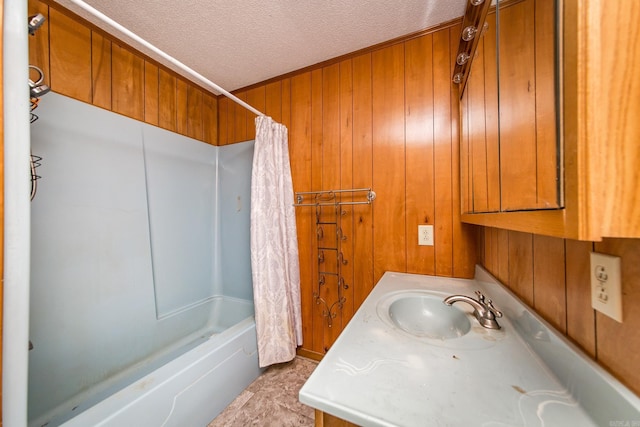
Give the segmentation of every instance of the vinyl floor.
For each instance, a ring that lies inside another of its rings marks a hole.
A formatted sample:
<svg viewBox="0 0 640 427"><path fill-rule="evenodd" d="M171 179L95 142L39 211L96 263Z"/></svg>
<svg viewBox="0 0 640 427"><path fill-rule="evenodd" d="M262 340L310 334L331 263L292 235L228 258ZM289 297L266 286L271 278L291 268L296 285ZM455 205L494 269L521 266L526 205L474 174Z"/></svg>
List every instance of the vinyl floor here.
<svg viewBox="0 0 640 427"><path fill-rule="evenodd" d="M207 427L233 427L256 426L274 427L295 426L307 426L312 427L314 423L314 409L298 402L298 392L317 365L316 361L298 356L292 361L287 363L271 366L251 384L217 417Z"/></svg>

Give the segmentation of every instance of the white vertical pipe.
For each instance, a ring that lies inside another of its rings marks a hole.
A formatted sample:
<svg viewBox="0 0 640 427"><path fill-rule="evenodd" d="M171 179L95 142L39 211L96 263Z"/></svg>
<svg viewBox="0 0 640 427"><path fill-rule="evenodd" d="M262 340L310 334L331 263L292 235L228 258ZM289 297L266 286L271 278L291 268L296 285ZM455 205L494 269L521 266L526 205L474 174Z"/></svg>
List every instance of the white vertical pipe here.
<svg viewBox="0 0 640 427"><path fill-rule="evenodd" d="M259 116L266 115L214 83L195 71L137 35L112 19L91 6L80 0L67 0L100 20L110 26L137 42L169 62L173 65L190 75L203 84L223 94L235 102Z"/></svg>
<svg viewBox="0 0 640 427"><path fill-rule="evenodd" d="M3 21L3 64L4 138L4 205L4 285L3 330L2 414L4 427L23 427L27 425L28 341L29 318L30 232L30 175L29 171L30 137L28 74L27 0L5 0Z"/></svg>

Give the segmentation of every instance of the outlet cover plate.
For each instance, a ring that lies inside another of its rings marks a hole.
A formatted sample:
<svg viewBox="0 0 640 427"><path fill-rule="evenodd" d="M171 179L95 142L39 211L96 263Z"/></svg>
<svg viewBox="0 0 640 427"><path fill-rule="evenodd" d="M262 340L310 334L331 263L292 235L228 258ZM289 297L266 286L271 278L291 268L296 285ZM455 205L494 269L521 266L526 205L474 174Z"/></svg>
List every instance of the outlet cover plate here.
<svg viewBox="0 0 640 427"><path fill-rule="evenodd" d="M622 323L622 303L621 270L620 257L613 256L599 253L591 252L590 257L590 271L592 306L593 308L621 323Z"/></svg>
<svg viewBox="0 0 640 427"><path fill-rule="evenodd" d="M418 225L418 245L434 246L434 236L433 225Z"/></svg>

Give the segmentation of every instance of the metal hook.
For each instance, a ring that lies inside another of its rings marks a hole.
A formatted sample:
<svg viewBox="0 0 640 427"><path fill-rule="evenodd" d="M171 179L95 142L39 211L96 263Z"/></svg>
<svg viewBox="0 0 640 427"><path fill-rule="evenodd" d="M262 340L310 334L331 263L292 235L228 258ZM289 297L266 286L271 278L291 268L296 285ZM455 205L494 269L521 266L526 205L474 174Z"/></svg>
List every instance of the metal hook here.
<svg viewBox="0 0 640 427"><path fill-rule="evenodd" d="M35 70L38 74L38 78L35 82L33 81L29 78L29 86L32 88L37 86L43 83L44 79L44 72L38 67L34 65L29 65L29 69L31 70ZM31 74L31 72L28 73Z"/></svg>
<svg viewBox="0 0 640 427"><path fill-rule="evenodd" d="M40 13L38 13L38 14L30 16L28 19L28 30L30 35L34 35L36 31L36 30L40 28L44 22L46 18Z"/></svg>
<svg viewBox="0 0 640 427"><path fill-rule="evenodd" d="M342 252L340 252L338 256L338 261L344 265L346 265L348 264L348 260L344 259L344 256Z"/></svg>

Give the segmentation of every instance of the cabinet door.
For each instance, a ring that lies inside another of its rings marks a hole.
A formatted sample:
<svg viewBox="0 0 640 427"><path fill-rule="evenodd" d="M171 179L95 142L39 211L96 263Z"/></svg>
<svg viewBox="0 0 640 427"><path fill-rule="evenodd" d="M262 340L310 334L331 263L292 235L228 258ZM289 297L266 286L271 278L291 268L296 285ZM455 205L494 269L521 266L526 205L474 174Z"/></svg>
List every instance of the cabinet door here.
<svg viewBox="0 0 640 427"><path fill-rule="evenodd" d="M496 38L496 13L491 13L486 17L488 26L478 44L461 102L462 121L461 140L461 176L463 213L484 212L498 212L500 208L500 192L498 126L498 108Z"/></svg>
<svg viewBox="0 0 640 427"><path fill-rule="evenodd" d="M600 2L548 0L500 0L499 19L501 29L499 101L510 106L500 104L501 204L500 212L479 213L473 210L470 158L468 150L461 154L463 185L463 197L467 197L460 220L466 223L578 240L596 241L606 237L636 238L640 236L638 171L640 128L637 123L640 112L640 79L640 46L637 35L629 30L640 18L640 10L634 2L611 2L610 7L602 8ZM535 169L518 158L510 161L503 157L527 150L529 158L534 156L534 149L516 145L530 138L535 131ZM469 146L469 100L466 92L461 104L465 139L460 144ZM531 196L534 186L527 182L516 190L508 189L519 178L514 169L529 170L526 175L535 185L535 199ZM524 111L516 100L527 99ZM556 39L562 40L562 48L558 49ZM511 55L514 51L518 60L515 64ZM561 126L557 126L557 116L561 116ZM518 65L527 62L528 66L521 69ZM536 96L526 98L533 89Z"/></svg>
<svg viewBox="0 0 640 427"><path fill-rule="evenodd" d="M461 101L461 171L462 213L484 213L528 210L555 209L562 207L560 152L557 137L555 51L555 9L553 1L545 0L508 1L497 11L490 12L487 17L488 28L481 37Z"/></svg>
<svg viewBox="0 0 640 427"><path fill-rule="evenodd" d="M501 211L552 209L561 207L559 150L556 137L554 19L554 2L547 0L525 0L499 9L499 19L499 82Z"/></svg>

